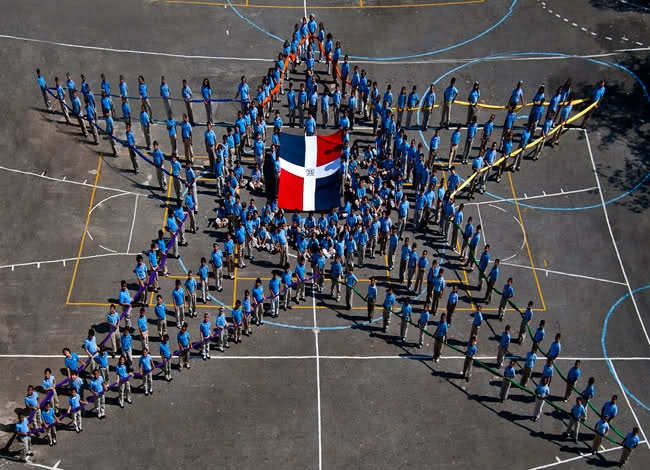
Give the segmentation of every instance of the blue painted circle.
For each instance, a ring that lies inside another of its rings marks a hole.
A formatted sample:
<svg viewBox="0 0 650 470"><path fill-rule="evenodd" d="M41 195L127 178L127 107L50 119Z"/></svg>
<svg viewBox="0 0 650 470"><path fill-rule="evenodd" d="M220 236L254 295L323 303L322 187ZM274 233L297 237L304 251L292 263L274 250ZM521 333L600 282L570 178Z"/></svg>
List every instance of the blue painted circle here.
<svg viewBox="0 0 650 470"><path fill-rule="evenodd" d="M608 324L611 317L620 304L631 296L629 292L617 300L610 309L605 318L602 331L601 340L601 344L604 357L605 357L608 368L615 380L618 378L619 383L624 392L638 404L648 411L650 411L650 407L644 403L629 391L629 390L622 382L613 369L612 365L607 353L606 343L606 339ZM640 287L632 291L632 295L644 290L650 289L650 285L645 285L647 286Z"/></svg>
<svg viewBox="0 0 650 470"><path fill-rule="evenodd" d="M490 60L506 59L510 57L523 56L557 56L581 59L610 68L615 68L623 71L635 79L641 87L646 98L650 104L650 94L642 80L633 72L620 64L600 60L592 58L577 57L563 53L543 52L520 52L516 53L497 54L473 60L455 67L434 80L432 84L437 84L446 77L466 67ZM568 208L560 207L546 207L527 204L517 201L519 206L532 209L554 211L575 211L599 208L603 204L597 204L585 206L580 206ZM636 184L632 188L621 194L604 202L606 205L613 203L631 194L640 188L650 177L650 171ZM516 202L486 191L486 194L498 200L514 204ZM419 133L422 141L428 149L428 142L420 128ZM420 124L420 112L418 109L417 114L417 123ZM424 95L421 100L420 105L423 103Z"/></svg>
<svg viewBox="0 0 650 470"><path fill-rule="evenodd" d="M482 32L470 38L458 43L439 49L426 52L408 55L388 57L372 57L348 55L350 59L356 60L373 61L381 62L382 61L390 61L419 58L433 55L448 51L468 44L484 36L499 26L511 15L518 0L513 0L503 17L488 28ZM269 36L281 42L286 40L270 32L251 20L240 12L231 2L231 0L226 0L232 11L244 21L256 29Z"/></svg>

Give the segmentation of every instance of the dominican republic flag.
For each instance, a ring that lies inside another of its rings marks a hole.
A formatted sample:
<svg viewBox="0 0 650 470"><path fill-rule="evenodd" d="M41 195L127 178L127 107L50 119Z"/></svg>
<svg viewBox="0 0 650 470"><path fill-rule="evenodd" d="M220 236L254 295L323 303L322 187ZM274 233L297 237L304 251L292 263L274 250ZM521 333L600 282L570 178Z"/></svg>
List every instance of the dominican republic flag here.
<svg viewBox="0 0 650 470"><path fill-rule="evenodd" d="M340 206L340 183L339 176L342 147L342 135L340 131L331 135L325 136L299 136L281 133L280 138L280 165L281 171L278 192L278 206L286 210L313 211L326 211Z"/></svg>

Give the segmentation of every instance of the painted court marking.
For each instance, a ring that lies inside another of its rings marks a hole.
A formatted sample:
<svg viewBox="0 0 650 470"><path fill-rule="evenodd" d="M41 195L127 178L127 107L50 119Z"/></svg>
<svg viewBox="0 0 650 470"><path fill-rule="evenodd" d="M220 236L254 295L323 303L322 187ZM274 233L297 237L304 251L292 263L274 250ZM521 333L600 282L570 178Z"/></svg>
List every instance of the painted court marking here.
<svg viewBox="0 0 650 470"><path fill-rule="evenodd" d="M280 355L258 356L253 355L233 356L226 355L220 356L213 356L213 359L222 360L313 360L317 358L321 360L387 360L408 359L412 360L425 359L430 359L432 355L414 354L391 355L352 356L344 355L322 355ZM600 362L615 361L650 361L650 356L648 357L612 357L608 358L602 357L558 357L556 361L564 361L575 362L575 360ZM58 354L0 354L0 359L40 359L63 358L59 352ZM465 356L457 355L459 356L441 356L440 359L447 360L456 360L465 359ZM476 356L475 358L482 361L493 360L495 356ZM153 358L160 358L160 356L152 355ZM141 357L138 355L133 355L133 357Z"/></svg>
<svg viewBox="0 0 650 470"><path fill-rule="evenodd" d="M629 293L648 345L650 345L650 340L644 324L629 281L626 270L624 266L610 222L606 204L592 150L588 133L586 129L584 131L585 137L594 175L598 188L604 215L613 246L619 263L620 268L626 283ZM618 376L613 364L610 361L611 371L613 376L621 389L624 398L631 412L643 438L650 450L650 444L633 408L632 408L627 394L623 385Z"/></svg>
<svg viewBox="0 0 650 470"><path fill-rule="evenodd" d="M556 462L536 467L531 468L528 470L539 470L547 468L552 467L566 463L575 461L587 458L596 457L590 453L585 453L581 452L579 456L566 459L562 460L556 456ZM601 450L599 452L600 454L605 453L612 452L610 451L620 450L623 446L617 446L612 448ZM641 444L647 443L647 441L642 441L638 443Z"/></svg>
<svg viewBox="0 0 650 470"><path fill-rule="evenodd" d="M256 58L236 56L217 56L195 55L168 53L164 52L109 48L90 45L67 43L13 35L0 34L0 39L38 43L63 47L114 53L144 55L193 60L215 60L268 63L270 58ZM478 60L493 61L497 60L516 61L563 60L575 58L594 59L614 56L624 53L643 51L649 51L650 47L631 48L619 49L604 53L584 55L550 55L542 57L521 57L499 58L492 57L480 58L438 59L419 60L399 59L388 61L380 61L364 59L355 59L355 63L364 64L368 63L389 65L402 64L418 64L439 63L444 64L467 63Z"/></svg>
<svg viewBox="0 0 650 470"><path fill-rule="evenodd" d="M321 397L320 374L320 364L319 341L319 335L320 331L317 325L316 312L316 287L315 289L316 282L312 282L312 297L313 319L313 330L315 342L316 379L317 385L317 411L318 433L318 466L319 470L322 469L322 430L321 407Z"/></svg>
<svg viewBox="0 0 650 470"><path fill-rule="evenodd" d="M628 285L624 282L595 277L572 273L557 271L544 268L535 268L537 271L546 273L547 277L549 273L564 276L574 277L579 278L601 282L615 284L623 286ZM500 264L508 266L527 269L532 270L531 266L520 265L501 261Z"/></svg>

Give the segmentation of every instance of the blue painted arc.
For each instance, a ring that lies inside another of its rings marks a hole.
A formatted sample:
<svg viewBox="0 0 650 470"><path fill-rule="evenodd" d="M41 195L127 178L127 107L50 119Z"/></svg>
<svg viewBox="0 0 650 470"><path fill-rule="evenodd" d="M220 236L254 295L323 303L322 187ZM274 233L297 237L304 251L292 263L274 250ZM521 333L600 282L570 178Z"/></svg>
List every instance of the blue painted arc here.
<svg viewBox="0 0 650 470"><path fill-rule="evenodd" d="M481 38L501 25L512 13L519 0L513 0L506 12L498 21L482 32L472 37L458 43L454 44L438 49L426 52L400 56L386 57L372 57L348 55L350 59L354 60L375 61L379 62L384 61L392 61L418 58L430 56L458 48ZM256 29L269 36L281 42L286 40L272 33L261 26L254 22L244 15L232 4L231 0L226 0L232 11L244 21Z"/></svg>
<svg viewBox="0 0 650 470"><path fill-rule="evenodd" d="M560 56L570 58L582 59L609 68L616 68L622 70L636 80L642 89L645 96L650 104L650 94L647 88L643 82L634 72L619 64L592 58L577 57L568 54L552 52L519 52L515 53L497 54L473 60L455 67L434 80L432 84L437 84L446 77L466 67L490 60L521 56ZM602 204L597 204L567 208L563 207L547 207L534 205L518 202L519 206L532 209L551 211L576 211L600 208ZM632 188L617 196L604 202L607 205L616 202L628 196L636 191L650 179L650 171L636 184ZM511 200L486 191L486 194L498 200L513 204L516 202ZM420 128L419 132L421 139L425 146L429 148L428 142ZM420 123L420 112L418 109L417 114L417 122ZM424 96L420 103L420 107L424 98Z"/></svg>
<svg viewBox="0 0 650 470"><path fill-rule="evenodd" d="M610 309L605 318L602 331L601 340L601 344L604 357L605 357L608 368L613 377L617 377L618 376L613 369L612 363L608 356L606 345L607 328L611 317L621 303L627 299L632 295L645 290L650 289L650 285L647 285L634 289L631 294L629 292L617 300ZM618 377L621 387L627 395L631 398L638 404L646 410L650 412L650 407L643 402L633 394L629 390Z"/></svg>

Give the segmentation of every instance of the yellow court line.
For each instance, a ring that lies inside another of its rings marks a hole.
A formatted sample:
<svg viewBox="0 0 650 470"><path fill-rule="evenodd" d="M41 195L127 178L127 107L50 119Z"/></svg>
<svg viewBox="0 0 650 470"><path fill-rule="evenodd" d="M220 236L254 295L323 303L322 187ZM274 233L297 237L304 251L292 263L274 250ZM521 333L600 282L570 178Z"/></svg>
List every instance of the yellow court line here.
<svg viewBox="0 0 650 470"><path fill-rule="evenodd" d="M457 0L451 1L403 4L377 5L363 5L363 1L360 0L360 6L354 5L316 5L308 7L313 10L324 9L334 10L338 9L342 10L357 9L361 8L366 9L398 9L424 7L449 6L456 5L477 4L484 3L486 0ZM193 0L165 0L159 3L177 4L198 5L221 7L249 8L270 9L287 9L302 10L305 5L277 5L259 4L239 3L235 3L229 4L224 2L220 2Z"/></svg>
<svg viewBox="0 0 650 470"><path fill-rule="evenodd" d="M528 240L527 232L526 231L517 198L511 174L512 173L508 172L508 176L514 202L517 209L518 216L524 236L525 243L530 261L533 274L536 283L543 309L545 312L546 307L542 293L541 287L533 260Z"/></svg>
<svg viewBox="0 0 650 470"><path fill-rule="evenodd" d="M96 175L92 190L91 197L89 203L87 215L77 257L74 268L66 300L66 304L69 304L71 295L76 278L80 260L83 249L91 215L91 210L93 205L97 187L100 177L101 165L103 158L103 154L99 153L98 162L96 171Z"/></svg>
<svg viewBox="0 0 650 470"><path fill-rule="evenodd" d="M75 306L91 306L108 307L112 304L104 302L80 302L74 301L76 302L69 302L65 303L68 305Z"/></svg>

